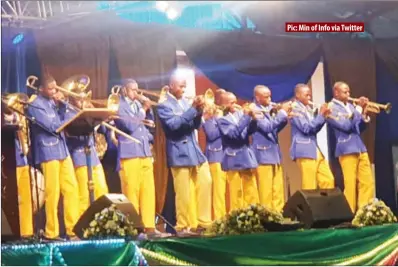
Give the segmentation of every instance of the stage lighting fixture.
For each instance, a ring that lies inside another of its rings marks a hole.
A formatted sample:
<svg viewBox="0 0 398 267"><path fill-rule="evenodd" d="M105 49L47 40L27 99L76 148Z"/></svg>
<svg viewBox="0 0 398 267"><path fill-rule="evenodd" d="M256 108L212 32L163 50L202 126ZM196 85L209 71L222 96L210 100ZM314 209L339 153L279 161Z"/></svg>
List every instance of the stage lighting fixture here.
<svg viewBox="0 0 398 267"><path fill-rule="evenodd" d="M172 20L176 19L179 15L179 13L175 8L171 7L167 10L166 14L169 19Z"/></svg>
<svg viewBox="0 0 398 267"><path fill-rule="evenodd" d="M22 33L20 33L15 36L14 37L12 40L12 42L15 46L16 45L22 42L24 38L24 34Z"/></svg>
<svg viewBox="0 0 398 267"><path fill-rule="evenodd" d="M166 11L169 6L169 3L166 1L156 1L156 7L159 11L163 12L167 12Z"/></svg>

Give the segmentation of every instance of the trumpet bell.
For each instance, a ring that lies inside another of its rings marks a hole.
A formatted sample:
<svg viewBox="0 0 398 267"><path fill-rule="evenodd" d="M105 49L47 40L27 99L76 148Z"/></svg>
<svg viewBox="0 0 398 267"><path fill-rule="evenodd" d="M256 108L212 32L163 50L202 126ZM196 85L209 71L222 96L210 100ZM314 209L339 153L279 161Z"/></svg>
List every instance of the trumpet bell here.
<svg viewBox="0 0 398 267"><path fill-rule="evenodd" d="M63 82L60 87L61 87L71 92L78 93L78 94L81 93L85 92L90 83L90 79L89 76L85 75L75 75L70 77Z"/></svg>
<svg viewBox="0 0 398 267"><path fill-rule="evenodd" d="M385 106L385 111L388 115L391 111L392 107L391 103L387 103Z"/></svg>
<svg viewBox="0 0 398 267"><path fill-rule="evenodd" d="M206 104L211 105L213 105L215 102L215 96L212 90L210 88L208 89L207 89L204 95L204 99L206 103Z"/></svg>

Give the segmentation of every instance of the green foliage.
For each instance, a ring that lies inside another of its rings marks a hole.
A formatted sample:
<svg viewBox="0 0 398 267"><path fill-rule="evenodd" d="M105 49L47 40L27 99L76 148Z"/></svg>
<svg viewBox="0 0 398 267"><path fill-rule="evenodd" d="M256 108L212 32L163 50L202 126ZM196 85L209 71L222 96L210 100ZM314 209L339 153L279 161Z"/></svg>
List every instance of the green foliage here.
<svg viewBox="0 0 398 267"><path fill-rule="evenodd" d="M281 224L287 220L287 219L283 217L281 213L275 211L263 206L259 205L250 205L248 207L232 211L227 215L223 218L215 221L209 230L208 234L213 235L226 235L245 234L261 232L265 232L267 231L266 227L267 223Z"/></svg>
<svg viewBox="0 0 398 267"><path fill-rule="evenodd" d="M133 225L126 216L122 212L117 209L115 205L111 205L110 207L104 209L100 212L95 214L95 218L90 223L88 228L84 230L84 238L88 239L107 238L134 236L138 234L137 230L135 229Z"/></svg>
<svg viewBox="0 0 398 267"><path fill-rule="evenodd" d="M398 222L396 218L390 208L382 201L377 199L373 199L372 201L358 210L352 222L353 225L360 226L364 226L379 225Z"/></svg>

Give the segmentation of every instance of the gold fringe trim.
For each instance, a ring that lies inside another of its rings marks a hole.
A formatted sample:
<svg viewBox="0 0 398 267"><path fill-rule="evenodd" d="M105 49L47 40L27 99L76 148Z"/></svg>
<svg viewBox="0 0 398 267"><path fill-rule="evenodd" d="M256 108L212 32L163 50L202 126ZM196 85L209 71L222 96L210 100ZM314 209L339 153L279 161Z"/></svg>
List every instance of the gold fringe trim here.
<svg viewBox="0 0 398 267"><path fill-rule="evenodd" d="M174 257L166 255L163 252L162 254L158 253L142 248L140 248L141 251L143 255L149 259L153 259L167 264L167 265L174 266L196 266L183 260L173 259Z"/></svg>

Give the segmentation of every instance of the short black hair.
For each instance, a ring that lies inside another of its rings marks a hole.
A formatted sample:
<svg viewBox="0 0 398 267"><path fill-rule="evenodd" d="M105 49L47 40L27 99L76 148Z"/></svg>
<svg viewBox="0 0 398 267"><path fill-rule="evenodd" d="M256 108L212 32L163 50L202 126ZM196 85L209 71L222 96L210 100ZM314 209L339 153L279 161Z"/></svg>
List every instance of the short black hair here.
<svg viewBox="0 0 398 267"><path fill-rule="evenodd" d="M308 85L303 83L300 83L296 85L294 89L295 94L296 94L301 90L299 89L306 87L310 87Z"/></svg>

